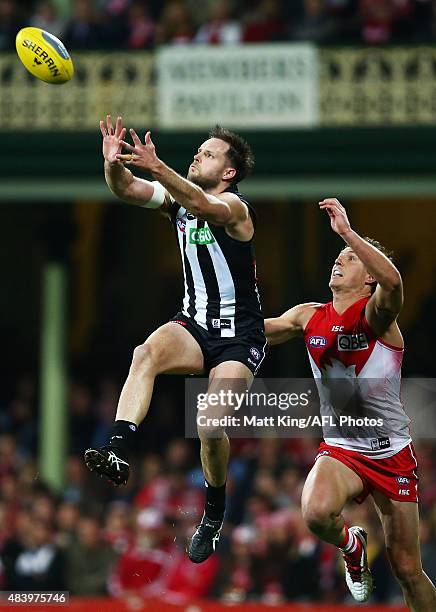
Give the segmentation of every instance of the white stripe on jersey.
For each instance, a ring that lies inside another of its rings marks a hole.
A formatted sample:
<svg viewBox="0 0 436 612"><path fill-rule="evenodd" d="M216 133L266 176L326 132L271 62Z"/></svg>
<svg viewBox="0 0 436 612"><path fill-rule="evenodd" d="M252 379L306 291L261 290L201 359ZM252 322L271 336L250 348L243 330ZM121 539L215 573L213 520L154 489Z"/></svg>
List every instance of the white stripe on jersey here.
<svg viewBox="0 0 436 612"><path fill-rule="evenodd" d="M204 328L207 329L206 316L206 311L208 300L206 287L200 266L197 254L197 244L190 244L188 239L190 226L188 221L186 224L186 255L190 264L193 279L195 296L195 306L196 312L194 318L195 321ZM189 316L187 312L183 313ZM182 258L183 256L183 249L182 251Z"/></svg>
<svg viewBox="0 0 436 612"><path fill-rule="evenodd" d="M181 232L177 232L178 234L178 241L181 254L182 265L183 269L184 283L184 290L183 309L183 313L188 316L187 314L187 310L189 306L189 299L187 283L186 279L185 262L184 260L183 235Z"/></svg>
<svg viewBox="0 0 436 612"><path fill-rule="evenodd" d="M220 318L225 319L231 319L232 324L231 328L223 328L221 331L221 337L235 337L235 329L234 320L235 316L236 294L232 275L226 259L217 241L207 246L211 257L217 279L220 296Z"/></svg>

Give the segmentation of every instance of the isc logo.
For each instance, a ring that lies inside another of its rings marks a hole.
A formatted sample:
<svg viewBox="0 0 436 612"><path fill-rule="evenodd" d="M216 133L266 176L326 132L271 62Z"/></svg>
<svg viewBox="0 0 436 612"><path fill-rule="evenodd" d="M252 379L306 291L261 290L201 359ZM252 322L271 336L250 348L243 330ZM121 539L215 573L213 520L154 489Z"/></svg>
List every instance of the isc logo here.
<svg viewBox="0 0 436 612"><path fill-rule="evenodd" d="M368 342L365 333L361 333L359 334L349 334L351 335L342 334L338 335L337 339L338 341L338 350L343 351L350 351L363 350L368 349Z"/></svg>
<svg viewBox="0 0 436 612"><path fill-rule="evenodd" d="M313 347L314 348L321 348L325 346L326 346L327 342L326 338L321 336L311 336L308 341L309 346Z"/></svg>

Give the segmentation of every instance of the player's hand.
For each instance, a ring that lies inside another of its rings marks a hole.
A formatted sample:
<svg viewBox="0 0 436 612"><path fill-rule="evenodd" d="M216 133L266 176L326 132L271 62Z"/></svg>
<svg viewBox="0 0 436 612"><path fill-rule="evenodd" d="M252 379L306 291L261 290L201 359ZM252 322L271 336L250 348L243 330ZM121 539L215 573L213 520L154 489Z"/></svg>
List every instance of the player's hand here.
<svg viewBox="0 0 436 612"><path fill-rule="evenodd" d="M144 170L152 171L153 168L159 160L156 154L155 147L151 139L151 135L150 131L147 132L143 144L134 130L130 129L129 131L135 146L133 146L123 140L121 143L124 149L130 152L127 154L117 154L116 158L126 164L132 165Z"/></svg>
<svg viewBox="0 0 436 612"><path fill-rule="evenodd" d="M111 115L107 115L106 122L106 126L104 121L100 121L100 128L103 138L103 153L104 159L110 163L114 163L118 161L117 156L122 150L122 140L125 136L127 129L122 127L122 118L119 116L116 121L115 130L113 127Z"/></svg>
<svg viewBox="0 0 436 612"><path fill-rule="evenodd" d="M342 236L351 230L351 226L346 213L346 210L338 200L334 198L328 198L318 203L321 210L325 210L329 214L332 230Z"/></svg>

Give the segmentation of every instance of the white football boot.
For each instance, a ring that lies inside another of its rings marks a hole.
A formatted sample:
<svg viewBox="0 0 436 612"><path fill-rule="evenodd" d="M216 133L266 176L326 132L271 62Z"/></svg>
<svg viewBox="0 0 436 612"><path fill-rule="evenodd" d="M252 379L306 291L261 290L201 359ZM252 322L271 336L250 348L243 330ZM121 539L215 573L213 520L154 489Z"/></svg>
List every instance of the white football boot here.
<svg viewBox="0 0 436 612"><path fill-rule="evenodd" d="M358 538L362 545L362 550L359 562L355 561L350 554L343 553L345 568L346 583L354 599L359 602L366 602L369 598L373 589L373 580L368 565L366 549L367 549L367 532L361 527L357 526L353 526L348 529Z"/></svg>

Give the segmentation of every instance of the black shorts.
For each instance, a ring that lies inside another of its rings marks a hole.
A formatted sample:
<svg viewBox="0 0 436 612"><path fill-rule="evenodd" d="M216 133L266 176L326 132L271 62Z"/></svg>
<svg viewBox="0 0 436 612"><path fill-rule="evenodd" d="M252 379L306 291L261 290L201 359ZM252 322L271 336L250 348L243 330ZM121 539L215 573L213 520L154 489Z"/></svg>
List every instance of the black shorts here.
<svg viewBox="0 0 436 612"><path fill-rule="evenodd" d="M237 361L246 365L255 376L267 352L267 343L263 329L258 329L250 330L243 334L233 337L226 337L214 336L190 318L179 312L170 321L183 326L192 335L199 345L202 351L205 363L205 368L207 372L219 364L228 361Z"/></svg>

